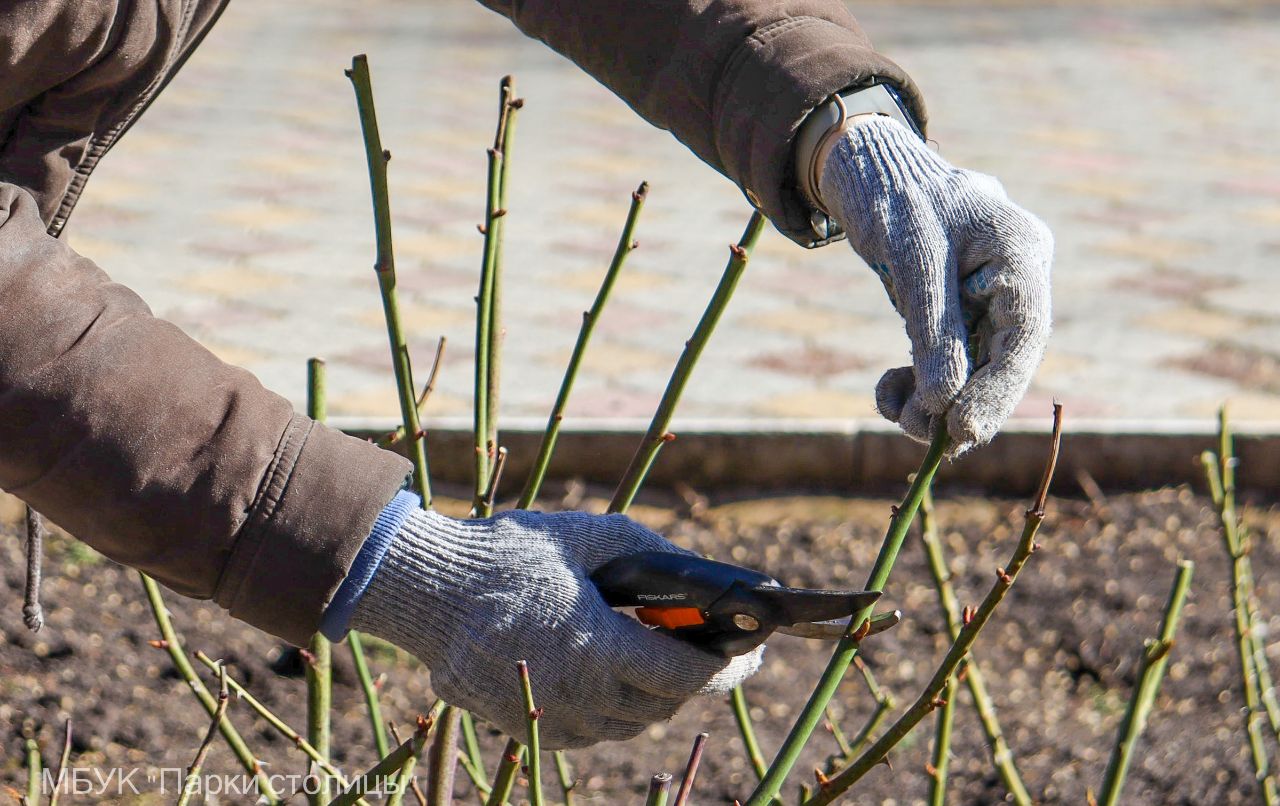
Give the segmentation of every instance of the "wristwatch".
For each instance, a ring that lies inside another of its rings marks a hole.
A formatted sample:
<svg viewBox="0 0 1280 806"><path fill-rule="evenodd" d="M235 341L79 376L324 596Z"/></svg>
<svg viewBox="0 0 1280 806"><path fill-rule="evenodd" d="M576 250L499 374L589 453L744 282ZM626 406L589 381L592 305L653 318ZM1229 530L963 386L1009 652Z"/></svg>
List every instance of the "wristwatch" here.
<svg viewBox="0 0 1280 806"><path fill-rule="evenodd" d="M885 115L898 121L923 139L922 133L910 116L893 88L886 84L877 84L867 87L838 93L812 111L801 125L795 140L795 167L801 191L811 206L810 222L819 243L825 243L840 233L840 228L822 204L819 189L822 166L818 160L826 145L843 131L847 120L858 115L870 114Z"/></svg>

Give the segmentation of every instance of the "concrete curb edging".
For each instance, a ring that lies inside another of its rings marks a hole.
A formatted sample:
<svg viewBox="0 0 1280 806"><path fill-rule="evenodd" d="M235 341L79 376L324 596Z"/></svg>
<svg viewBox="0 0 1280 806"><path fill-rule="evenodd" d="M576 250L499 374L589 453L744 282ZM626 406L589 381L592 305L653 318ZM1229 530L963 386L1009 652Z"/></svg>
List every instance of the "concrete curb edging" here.
<svg viewBox="0 0 1280 806"><path fill-rule="evenodd" d="M682 481L699 490L742 488L775 489L848 489L898 485L918 466L924 447L901 435L892 424L877 420L685 420L675 422L676 440L664 449L649 478L653 485L665 488ZM1079 491L1079 473L1084 470L1104 489L1133 490L1183 483L1204 487L1200 453L1216 446L1213 421L1068 421L1064 429L1063 448L1055 487L1061 491ZM1027 494L1037 485L1049 431L1049 418L1012 421L992 444L944 466L939 475L942 482L1002 494ZM607 485L617 483L648 424L647 420L580 420L562 429L549 478L574 478ZM1236 448L1242 464L1241 487L1280 489L1280 423L1242 423L1237 427ZM438 418L427 423L432 478L465 484L472 473L470 419ZM510 450L503 494L514 494L530 468L546 423L532 418L509 418L502 424L502 444ZM390 418L334 418L330 424L356 436L373 439L394 429L398 422Z"/></svg>

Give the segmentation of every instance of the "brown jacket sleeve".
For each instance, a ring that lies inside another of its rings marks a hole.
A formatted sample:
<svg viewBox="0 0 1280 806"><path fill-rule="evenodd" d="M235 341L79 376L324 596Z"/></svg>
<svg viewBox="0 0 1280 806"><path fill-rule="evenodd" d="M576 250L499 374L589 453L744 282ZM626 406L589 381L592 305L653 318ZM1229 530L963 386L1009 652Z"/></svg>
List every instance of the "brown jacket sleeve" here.
<svg viewBox="0 0 1280 806"><path fill-rule="evenodd" d="M923 130L926 110L914 84L901 68L876 52L841 0L482 0L487 6L509 17L522 30L568 57L624 99L646 120L671 132L705 161L735 182L785 234L804 244L813 241L807 206L800 195L792 171L792 139L800 123L811 110L837 91L877 83L888 83L897 88Z"/></svg>
<svg viewBox="0 0 1280 806"><path fill-rule="evenodd" d="M112 559L145 571L183 595L215 599L236 616L294 642L305 643L383 506L391 499L409 471L406 460L296 415L287 401L263 388L247 371L227 365L165 321L155 318L141 299L46 232L35 201L26 191L5 183L0 190L0 484Z"/></svg>

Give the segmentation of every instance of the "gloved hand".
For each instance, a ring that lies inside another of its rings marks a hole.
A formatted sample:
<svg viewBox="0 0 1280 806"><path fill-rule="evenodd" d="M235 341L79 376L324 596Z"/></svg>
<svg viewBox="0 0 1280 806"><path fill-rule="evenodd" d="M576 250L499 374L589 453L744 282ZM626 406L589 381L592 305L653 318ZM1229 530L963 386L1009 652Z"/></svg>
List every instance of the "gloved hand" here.
<svg viewBox="0 0 1280 806"><path fill-rule="evenodd" d="M847 232L850 245L879 275L897 311L904 318L912 349L913 366L888 370L876 388L878 411L918 441L929 441L944 412L954 455L992 438L1024 394L1043 355L1051 327L1050 283L1053 237L1043 222L1011 201L994 177L952 167L899 122L883 115L853 118L825 156L820 181L821 200ZM976 369L970 366L966 345L970 331L980 334L983 350Z"/></svg>
<svg viewBox="0 0 1280 806"><path fill-rule="evenodd" d="M649 630L635 620L608 607L588 577L596 569L618 556L644 551L683 551L661 537L621 515L597 516L576 512L548 514L513 510L485 520L458 520L417 509L402 526L356 607L350 627L381 637L413 653L430 669L433 688L445 701L475 712L518 740L527 737L526 716L515 664L527 660L536 704L544 710L538 726L543 748L583 747L600 741L632 738L653 722L669 718L693 694L725 693L756 671L761 662L761 650L729 660Z"/></svg>

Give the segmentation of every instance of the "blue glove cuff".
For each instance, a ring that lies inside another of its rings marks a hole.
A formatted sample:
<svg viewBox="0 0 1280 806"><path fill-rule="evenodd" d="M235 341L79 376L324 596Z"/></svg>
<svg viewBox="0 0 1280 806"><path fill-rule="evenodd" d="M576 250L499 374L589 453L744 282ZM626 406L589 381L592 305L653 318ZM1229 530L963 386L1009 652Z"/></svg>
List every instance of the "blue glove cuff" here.
<svg viewBox="0 0 1280 806"><path fill-rule="evenodd" d="M411 513L422 506L418 494L401 490L379 514L371 531L352 564L346 576L323 615L320 627L320 633L333 642L341 641L346 635L351 618L359 601L381 564L393 540Z"/></svg>

